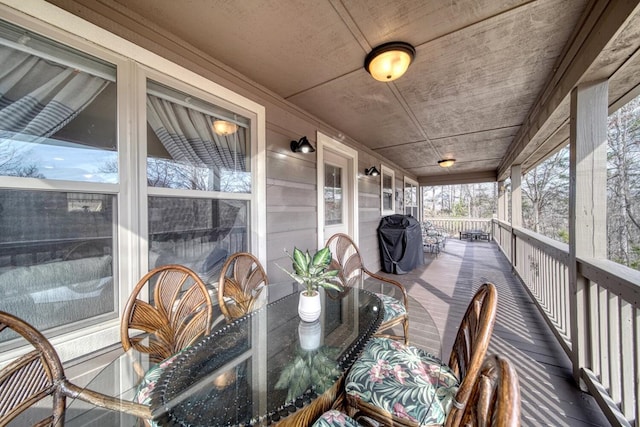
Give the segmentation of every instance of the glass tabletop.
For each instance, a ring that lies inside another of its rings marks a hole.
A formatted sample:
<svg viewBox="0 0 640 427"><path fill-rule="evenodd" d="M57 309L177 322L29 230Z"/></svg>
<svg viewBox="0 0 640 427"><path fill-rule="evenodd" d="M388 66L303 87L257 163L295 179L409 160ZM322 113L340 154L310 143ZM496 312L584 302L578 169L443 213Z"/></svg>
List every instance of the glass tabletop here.
<svg viewBox="0 0 640 427"><path fill-rule="evenodd" d="M154 364L146 353L141 353L131 348L128 352L121 353L101 369L97 371L89 383L83 387L86 389L94 391L129 402L133 401L139 385L144 375ZM96 407L79 399L67 399L67 409L65 415L65 427L86 426L130 426L139 425L138 417L125 413Z"/></svg>
<svg viewBox="0 0 640 427"><path fill-rule="evenodd" d="M245 316L204 338L183 352L166 367L151 395L152 414L159 424L200 425L266 425L306 409L315 400L335 386L345 370L349 368L364 345L376 330L382 319L381 300L371 292L357 289L349 289L344 292L321 292L322 314L316 322L304 322L299 319L297 311L298 293L292 293Z"/></svg>
<svg viewBox="0 0 640 427"><path fill-rule="evenodd" d="M353 288L343 293L322 291L323 307L321 318L315 323L300 322L297 310L299 288L297 284L269 284L261 296L260 308L249 315L228 324L224 322L217 325L210 334L179 354L163 372L151 395L151 409L159 425L179 424L184 425L264 425L285 419L287 423L341 384L342 376L382 321L381 301L374 293L394 294L394 290L381 283L366 290ZM145 374L154 366L145 354L130 351L119 356L98 373L86 388L126 400L132 401ZM125 414L98 408L88 408L76 400L69 405L66 422L67 426L90 425L139 425L139 420ZM440 355L439 336L434 322L424 308L413 298L409 298L410 325L413 343L436 356ZM424 339L423 334L437 337Z"/></svg>

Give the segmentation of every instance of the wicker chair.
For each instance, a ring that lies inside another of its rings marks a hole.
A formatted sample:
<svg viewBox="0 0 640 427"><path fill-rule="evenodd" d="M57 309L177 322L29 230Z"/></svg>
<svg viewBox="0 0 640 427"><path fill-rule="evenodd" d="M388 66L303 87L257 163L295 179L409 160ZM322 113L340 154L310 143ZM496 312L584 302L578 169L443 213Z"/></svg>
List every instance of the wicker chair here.
<svg viewBox="0 0 640 427"><path fill-rule="evenodd" d="M358 412L379 421L385 425L404 426L418 426L409 418L425 420L425 424L454 426L459 424L462 413L468 400L484 359L492 333L495 320L497 303L497 294L495 286L489 282L481 286L472 299L461 322L450 356L448 365L419 349L385 339L374 339L368 343L360 357L354 364L348 374L345 383L345 389L349 414L354 415ZM415 379L413 374L401 381L396 376L397 371L403 372L417 369L438 383L437 401L429 379ZM377 381L371 381L370 372L383 360L388 366L387 373ZM411 405L404 405L403 397L410 396ZM416 368L416 359L420 366ZM404 416L403 411L409 416Z"/></svg>
<svg viewBox="0 0 640 427"><path fill-rule="evenodd" d="M67 397L80 399L95 406L128 413L146 419L152 418L148 407L136 403L124 401L81 388L67 380L57 352L46 338L28 323L6 312L0 312L0 335L12 331L23 338L32 350L14 360L0 370L0 425L4 426L22 415L29 419L20 418L20 424L31 424L41 426L63 426ZM46 416L38 421L31 419L35 414L27 411L36 404L38 408L37 418L41 418L43 409L50 396L51 410L44 408Z"/></svg>
<svg viewBox="0 0 640 427"><path fill-rule="evenodd" d="M339 269L338 277L343 287L366 287L366 279L370 278L393 286L398 291L400 299L388 295L378 294L382 299L385 309L385 316L375 336L391 338L398 340L403 338L405 344L409 344L409 337L408 330L409 326L408 299L405 287L396 281L371 272L365 268L358 248L351 238L347 234L337 233L330 237L325 246L330 248L333 258L330 269ZM400 323L403 328L403 335L384 333Z"/></svg>
<svg viewBox="0 0 640 427"><path fill-rule="evenodd" d="M218 302L221 310L228 323L246 314L257 308L266 295L262 295L262 291L268 284L268 278L264 269L259 261L254 255L244 252L239 252L231 255L226 261L222 268L218 285Z"/></svg>
<svg viewBox="0 0 640 427"><path fill-rule="evenodd" d="M150 355L150 362L157 363L177 353L191 344L200 337L210 332L212 312L211 298L204 283L192 270L180 265L165 265L152 270L141 279L134 289L125 307L121 324L121 341L125 352L131 348ZM148 283L153 298L151 303L139 298L139 294Z"/></svg>
<svg viewBox="0 0 640 427"><path fill-rule="evenodd" d="M450 425L469 427L483 426L502 427L520 427L520 395L518 379L514 368L508 360L496 355L491 355L486 358L474 383L469 400L462 415L460 422L451 421ZM354 419L343 413L334 409L326 412L314 423L312 427L336 427L340 426L355 427L366 425L374 425L366 417L362 416ZM455 413L450 412L448 417L456 417Z"/></svg>
<svg viewBox="0 0 640 427"><path fill-rule="evenodd" d="M507 427L520 427L520 394L518 378L514 368L508 359L495 355L490 355L485 360L481 368L480 373L472 389L469 400L463 412L460 422L455 425L466 426L484 426Z"/></svg>

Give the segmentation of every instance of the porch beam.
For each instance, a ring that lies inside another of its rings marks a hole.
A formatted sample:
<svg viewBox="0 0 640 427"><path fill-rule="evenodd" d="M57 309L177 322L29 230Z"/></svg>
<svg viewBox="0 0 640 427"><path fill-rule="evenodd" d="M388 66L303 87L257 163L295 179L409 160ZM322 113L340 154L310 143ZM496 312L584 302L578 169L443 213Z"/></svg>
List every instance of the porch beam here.
<svg viewBox="0 0 640 427"><path fill-rule="evenodd" d="M482 172L472 172L466 173L462 172L455 174L448 173L443 175L425 176L418 177L418 181L419 185L424 186L452 185L459 184L466 184L486 182L495 182L497 179L496 171L484 171Z"/></svg>
<svg viewBox="0 0 640 427"><path fill-rule="evenodd" d="M589 338L590 317L597 314L588 312L589 302L589 281L579 271L579 258L606 258L607 237L606 232L606 171L608 80L578 85L571 93L570 142L569 232L569 251L570 325L572 348L571 354L574 378L580 385L581 367L591 368L591 350L588 346Z"/></svg>
<svg viewBox="0 0 640 427"><path fill-rule="evenodd" d="M498 179L503 179L508 176L510 166L518 161L518 157L522 154L558 108L575 87L584 79L589 69L606 47L616 36L637 8L640 0L624 1L592 0L587 7L588 13L581 21L577 31L572 38L553 74L540 94L526 119L522 125L498 168Z"/></svg>

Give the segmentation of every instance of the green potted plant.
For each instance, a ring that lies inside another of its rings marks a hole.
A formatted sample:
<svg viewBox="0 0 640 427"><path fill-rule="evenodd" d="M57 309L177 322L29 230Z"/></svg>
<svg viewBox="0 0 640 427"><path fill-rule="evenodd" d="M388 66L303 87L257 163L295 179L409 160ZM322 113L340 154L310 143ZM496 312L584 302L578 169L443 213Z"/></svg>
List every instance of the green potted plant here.
<svg viewBox="0 0 640 427"><path fill-rule="evenodd" d="M293 272L283 269L288 275L306 288L300 294L298 310L301 320L308 322L313 322L319 318L321 311L320 296L318 290L320 287L339 291L343 290L341 286L335 282L339 270L327 270L331 261L331 253L329 248L325 248L318 250L312 257L308 250L304 252L295 247L292 255L285 251L292 261Z"/></svg>

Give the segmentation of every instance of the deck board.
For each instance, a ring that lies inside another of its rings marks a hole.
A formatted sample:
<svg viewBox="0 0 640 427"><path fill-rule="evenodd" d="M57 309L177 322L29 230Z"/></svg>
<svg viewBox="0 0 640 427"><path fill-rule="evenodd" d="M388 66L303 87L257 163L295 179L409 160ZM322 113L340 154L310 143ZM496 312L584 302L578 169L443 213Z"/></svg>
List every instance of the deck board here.
<svg viewBox="0 0 640 427"><path fill-rule="evenodd" d="M516 275L512 271L511 266L494 242L461 240L449 238L445 249L438 254L425 253L425 263L406 275L383 274L404 284L413 301L422 305L432 317L440 331L441 343L435 344L435 340L420 329L420 316L410 316L410 335L411 343L428 351L435 345L441 345L443 359L447 360L461 319L471 298L480 285L487 281L494 283L498 290L498 313L489 351L507 356L514 364L520 378L522 421L522 426L605 426L610 425L592 397L578 388L573 380L570 361Z"/></svg>

